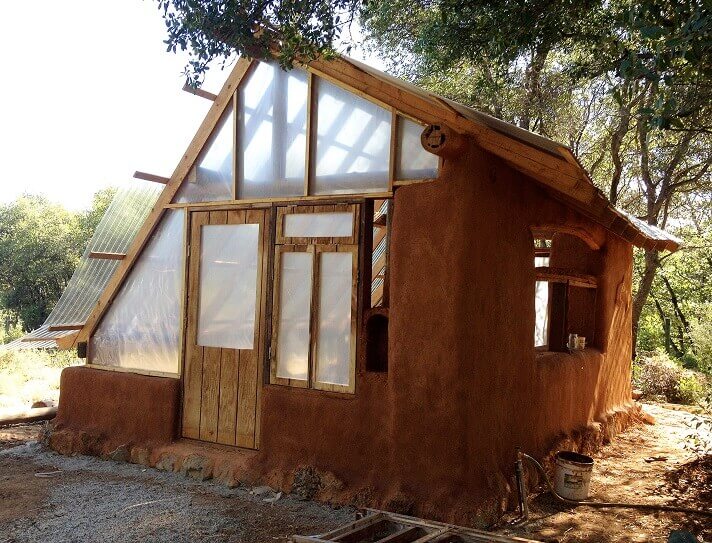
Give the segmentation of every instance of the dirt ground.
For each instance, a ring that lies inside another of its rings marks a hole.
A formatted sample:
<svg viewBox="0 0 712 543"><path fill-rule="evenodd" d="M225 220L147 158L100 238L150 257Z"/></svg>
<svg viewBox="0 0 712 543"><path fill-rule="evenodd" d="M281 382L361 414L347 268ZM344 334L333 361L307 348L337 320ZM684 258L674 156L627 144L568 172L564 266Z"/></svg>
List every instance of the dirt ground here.
<svg viewBox="0 0 712 543"><path fill-rule="evenodd" d="M590 500L595 501L671 504L695 508L712 509L712 456L699 457L690 447L695 444L691 438L694 433L700 441L712 444L709 422L695 428L700 420L710 420L681 409L671 409L658 405L645 404L643 409L655 418L656 424L636 426L619 435L596 455L591 485ZM547 492L530 497L530 524L519 529L502 529L500 533L512 534L553 543L646 542L666 542L671 530L687 530L695 534L700 542L712 542L712 518L675 513L645 511L629 509L595 509L582 506L571 508L554 501Z"/></svg>
<svg viewBox="0 0 712 543"><path fill-rule="evenodd" d="M29 425L0 429L0 542L154 542L223 541L261 543L284 541L294 533L314 535L354 519L355 510L301 501L291 496L282 496L276 501L264 501L275 497L272 493L256 494L249 488L230 488L209 482L198 482L175 473L166 473L140 466L80 456L70 458L57 455L35 442L42 425ZM686 412L646 404L645 409L656 418L656 425L632 427L596 455L591 499L683 504L693 507L712 507L712 457L698 458L690 448L690 436L699 417ZM567 508L554 503L546 493L530 497L531 522L526 527L510 528L505 518L497 531L549 542L665 542L671 530L688 529L702 542L712 542L712 518L620 509ZM712 440L712 434L701 437Z"/></svg>

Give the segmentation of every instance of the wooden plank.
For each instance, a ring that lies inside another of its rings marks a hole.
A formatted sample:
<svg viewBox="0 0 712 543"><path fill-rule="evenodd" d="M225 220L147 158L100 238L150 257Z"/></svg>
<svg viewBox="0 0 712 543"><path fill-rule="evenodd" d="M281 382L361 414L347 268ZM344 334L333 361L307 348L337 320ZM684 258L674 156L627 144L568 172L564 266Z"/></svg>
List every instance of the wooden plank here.
<svg viewBox="0 0 712 543"><path fill-rule="evenodd" d="M176 379L180 377L177 373L156 371L157 370L151 370L128 368L87 363L83 366L90 368L123 373L132 373L136 374L156 377L171 378Z"/></svg>
<svg viewBox="0 0 712 543"><path fill-rule="evenodd" d="M231 101L234 93L251 64L251 60L241 58L237 62L219 94L193 138L187 150L176 167L168 183L150 212L144 224L135 237L125 259L121 263L104 289L87 320L86 324L77 337L77 342L87 341L91 335L125 279L160 220L166 206L172 201L182 182L189 172L206 143L216 127L225 109Z"/></svg>
<svg viewBox="0 0 712 543"><path fill-rule="evenodd" d="M162 184L166 184L171 180L169 178L140 171L135 171L133 175L134 178Z"/></svg>
<svg viewBox="0 0 712 543"><path fill-rule="evenodd" d="M267 341L271 324L271 314L268 310L271 306L269 298L271 289L268 287L273 284L272 279L273 266L270 265L273 243L273 231L272 224L275 213L273 209L264 211L261 253L260 267L258 278L260 282L261 294L259 312L260 317L258 322L259 330L257 347L258 351L258 369L256 395L255 417L254 448L259 450L261 437L261 401L263 384L265 380Z"/></svg>
<svg viewBox="0 0 712 543"><path fill-rule="evenodd" d="M597 288L598 282L595 276L564 268L558 268L545 266L535 268L536 278L537 281L545 281L553 283L564 283L575 287L588 288Z"/></svg>
<svg viewBox="0 0 712 543"><path fill-rule="evenodd" d="M411 543L417 539L425 535L425 531L422 527L407 526L390 535L376 541L373 543Z"/></svg>
<svg viewBox="0 0 712 543"><path fill-rule="evenodd" d="M304 196L288 198L284 197L259 198L255 199L231 200L210 202L190 203L173 203L165 205L166 209L177 208L189 208L193 210L214 209L233 209L237 207L246 207L254 205L267 207L271 204L280 204L292 206L308 205L323 201L327 203L333 204L356 203L361 201L365 198L372 199L388 199L393 197L393 193L389 191L384 192L370 193L356 193L348 195L324 195Z"/></svg>
<svg viewBox="0 0 712 543"><path fill-rule="evenodd" d="M219 380L220 384L219 389L218 419L217 432L217 442L223 444L230 445L234 445L236 441L236 428L237 406L239 374L239 351L232 349L222 349Z"/></svg>
<svg viewBox="0 0 712 543"><path fill-rule="evenodd" d="M259 310L262 306L261 301L262 296L261 279L263 270L261 268L263 246L264 218L265 212L260 210L250 210L241 212L245 224L258 224L260 229L257 259L258 265L255 298L256 315L255 320L255 328L253 338L253 349L240 349L239 366L239 373L240 377L238 385L237 405L236 444L241 447L254 448L255 444L255 435L257 408L257 401L259 350L259 326L262 319Z"/></svg>
<svg viewBox="0 0 712 543"><path fill-rule="evenodd" d="M92 259L115 260L123 260L126 256L126 254L122 253L98 252L90 251L88 257Z"/></svg>
<svg viewBox="0 0 712 543"><path fill-rule="evenodd" d="M188 274L187 311L186 332L185 336L186 348L183 376L182 436L196 439L200 438L200 417L202 385L203 348L197 345L197 330L199 303L200 242L202 226L209 223L209 212L196 212L191 214L190 252Z"/></svg>
<svg viewBox="0 0 712 543"><path fill-rule="evenodd" d="M203 347L203 361L201 391L200 425L199 440L217 442L218 429L219 405L219 396L221 365L222 353L223 349L215 347Z"/></svg>
<svg viewBox="0 0 712 543"><path fill-rule="evenodd" d="M316 106L316 92L314 82L314 77L311 72L307 71L307 100L306 123L306 136L304 187L304 196L308 196L310 192L313 164L312 156L316 146L316 122L315 118L317 109Z"/></svg>
<svg viewBox="0 0 712 543"><path fill-rule="evenodd" d="M80 330L84 327L84 323L68 323L64 324L53 324L48 326L48 331L69 331Z"/></svg>
<svg viewBox="0 0 712 543"><path fill-rule="evenodd" d="M395 180L397 173L397 163L399 147L398 144L398 131L399 119L396 110L392 108L391 113L391 119L390 142L388 172L389 191L393 190Z"/></svg>
<svg viewBox="0 0 712 543"><path fill-rule="evenodd" d="M186 83L182 88L182 90L190 94L212 101L217 101L218 95L197 87L192 87Z"/></svg>

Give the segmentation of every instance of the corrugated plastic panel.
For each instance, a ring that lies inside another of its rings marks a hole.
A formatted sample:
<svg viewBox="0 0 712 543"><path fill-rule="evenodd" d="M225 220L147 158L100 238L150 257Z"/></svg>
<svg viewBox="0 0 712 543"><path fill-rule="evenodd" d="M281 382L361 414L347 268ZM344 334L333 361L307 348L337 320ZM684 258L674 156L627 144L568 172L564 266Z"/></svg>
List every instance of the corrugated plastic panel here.
<svg viewBox="0 0 712 543"><path fill-rule="evenodd" d="M126 253L164 187L159 184L135 179L128 187L119 189L96 229L76 269L59 300L42 326L28 334L25 338L46 338L50 340L74 333L74 331L49 331L49 325L66 324L81 324L87 319L98 298L118 266L120 262L116 260L94 259L87 258L90 252ZM36 342L22 342L22 348L26 345L39 346Z"/></svg>

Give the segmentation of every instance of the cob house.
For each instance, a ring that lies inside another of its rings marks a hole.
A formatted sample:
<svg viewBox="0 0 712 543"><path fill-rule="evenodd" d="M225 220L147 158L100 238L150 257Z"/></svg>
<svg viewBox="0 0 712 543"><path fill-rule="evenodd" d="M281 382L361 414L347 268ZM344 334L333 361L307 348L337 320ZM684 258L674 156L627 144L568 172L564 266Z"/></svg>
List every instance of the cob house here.
<svg viewBox="0 0 712 543"><path fill-rule="evenodd" d="M633 246L676 250L679 240L612 207L567 147L421 89L344 57L283 70L271 61L239 59L218 96L202 92L213 104L170 179L138 172L134 187L119 193L102 221L65 293L45 325L22 341L76 348L86 364L63 370L60 405L49 444L61 453L88 452L235 482L241 481L290 490L297 481L312 478L314 498L403 511L469 525L499 510L509 490L515 446L542 458L565 438L579 447L609 437L631 418L631 290ZM570 332L587 338L584 350L566 349Z"/></svg>

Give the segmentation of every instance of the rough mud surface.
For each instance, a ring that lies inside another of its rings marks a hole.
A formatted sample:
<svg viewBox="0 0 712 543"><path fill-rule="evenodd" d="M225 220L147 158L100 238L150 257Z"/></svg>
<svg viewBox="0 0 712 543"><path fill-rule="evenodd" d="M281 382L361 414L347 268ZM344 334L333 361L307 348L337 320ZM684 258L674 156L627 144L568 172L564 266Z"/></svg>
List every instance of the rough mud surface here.
<svg viewBox="0 0 712 543"><path fill-rule="evenodd" d="M233 488L122 462L106 461L84 456L62 457L35 442L42 425L30 425L0 429L0 542L157 542L220 541L262 543L286 540L291 534L317 534L354 519L354 509L327 506L285 495L272 504L275 494L263 489ZM632 426L596 455L591 499L656 503L680 503L690 507L712 507L712 457L697 458L687 447L694 424L694 415L647 404L644 409L656 418L655 426ZM546 493L531 496L531 521L528 526L515 529L500 526L500 532L548 542L584 543L627 542L665 542L671 530L688 529L701 541L712 542L712 523L709 518L619 509L564 508L552 501Z"/></svg>
<svg viewBox="0 0 712 543"><path fill-rule="evenodd" d="M34 438L39 431L24 428L0 430L0 542L135 542L140 541L163 542L225 541L254 543L284 541L291 535L320 533L354 519L354 510L301 501L290 496L283 496L274 503L265 502L266 493L250 494L250 488L230 488L209 482L199 482L176 473L167 473L137 465L103 460L87 456L65 457L54 453L35 441L26 441L18 446L18 439Z"/></svg>
<svg viewBox="0 0 712 543"><path fill-rule="evenodd" d="M691 449L690 435L694 432L703 440L712 441L712 435L694 427L701 417L682 410L668 409L662 406L645 404L644 410L655 418L655 425L636 425L623 432L594 456L595 460L590 499L596 501L671 504L694 508L712 508L712 456L698 457ZM526 527L502 529L501 533L512 534L553 543L618 543L629 542L664 543L672 530L687 530L695 534L700 542L712 542L712 518L675 513L621 509L595 509L584 507L571 508L554 501L549 494L543 492L530 498L530 522Z"/></svg>

